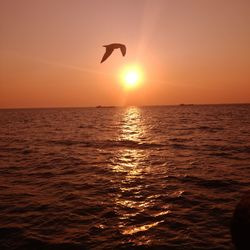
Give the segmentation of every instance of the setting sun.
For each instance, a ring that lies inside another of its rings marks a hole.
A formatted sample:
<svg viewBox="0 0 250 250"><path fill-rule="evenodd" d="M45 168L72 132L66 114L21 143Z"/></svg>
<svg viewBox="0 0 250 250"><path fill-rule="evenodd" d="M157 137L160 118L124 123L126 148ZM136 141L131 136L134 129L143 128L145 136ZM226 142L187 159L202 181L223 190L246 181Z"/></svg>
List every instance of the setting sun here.
<svg viewBox="0 0 250 250"><path fill-rule="evenodd" d="M121 76L123 85L126 89L131 89L137 87L142 81L142 77L143 75L141 69L137 66L130 66L126 68L125 68L122 72Z"/></svg>
<svg viewBox="0 0 250 250"><path fill-rule="evenodd" d="M136 85L136 84L138 81L139 77L138 72L134 71L129 71L125 76L125 81L127 85L132 86Z"/></svg>

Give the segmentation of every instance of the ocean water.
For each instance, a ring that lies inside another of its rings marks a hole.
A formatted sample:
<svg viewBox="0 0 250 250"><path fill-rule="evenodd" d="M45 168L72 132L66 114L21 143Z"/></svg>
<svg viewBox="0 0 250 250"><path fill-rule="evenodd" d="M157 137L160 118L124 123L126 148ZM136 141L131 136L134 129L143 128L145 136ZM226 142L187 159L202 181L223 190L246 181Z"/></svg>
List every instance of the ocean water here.
<svg viewBox="0 0 250 250"><path fill-rule="evenodd" d="M250 189L250 105L186 105L180 106L108 108L46 109L0 110L0 249L183 249L232 249L230 230L230 222L234 208L243 193Z"/></svg>

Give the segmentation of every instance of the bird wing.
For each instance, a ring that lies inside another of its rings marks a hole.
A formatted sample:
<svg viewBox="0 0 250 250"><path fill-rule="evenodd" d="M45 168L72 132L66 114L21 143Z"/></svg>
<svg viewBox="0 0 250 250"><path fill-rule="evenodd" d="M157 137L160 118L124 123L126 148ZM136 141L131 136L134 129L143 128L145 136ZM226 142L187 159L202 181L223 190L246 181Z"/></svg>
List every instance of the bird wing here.
<svg viewBox="0 0 250 250"><path fill-rule="evenodd" d="M126 52L126 46L125 45L121 45L120 49L123 56L125 56Z"/></svg>
<svg viewBox="0 0 250 250"><path fill-rule="evenodd" d="M106 47L106 51L102 58L101 63L103 62L112 54L113 50L112 48L108 47Z"/></svg>

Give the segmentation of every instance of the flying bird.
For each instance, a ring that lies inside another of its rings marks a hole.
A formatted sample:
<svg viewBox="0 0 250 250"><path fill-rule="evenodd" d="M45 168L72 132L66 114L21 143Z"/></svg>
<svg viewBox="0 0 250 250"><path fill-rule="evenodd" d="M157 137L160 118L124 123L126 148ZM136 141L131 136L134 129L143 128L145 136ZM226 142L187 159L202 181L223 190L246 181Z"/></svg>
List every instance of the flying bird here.
<svg viewBox="0 0 250 250"><path fill-rule="evenodd" d="M123 56L125 56L126 52L126 46L122 44L118 43L113 43L111 44L102 46L106 48L106 51L102 58L101 63L105 61L112 53L114 49L120 49Z"/></svg>

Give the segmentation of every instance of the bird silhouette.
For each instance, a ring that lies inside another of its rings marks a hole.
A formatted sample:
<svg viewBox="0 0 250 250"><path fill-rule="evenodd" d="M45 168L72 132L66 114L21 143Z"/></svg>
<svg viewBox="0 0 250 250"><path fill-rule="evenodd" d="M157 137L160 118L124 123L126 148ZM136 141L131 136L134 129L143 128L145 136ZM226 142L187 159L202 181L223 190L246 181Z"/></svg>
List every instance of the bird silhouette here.
<svg viewBox="0 0 250 250"><path fill-rule="evenodd" d="M125 56L126 52L126 46L122 44L118 43L113 43L111 44L102 46L106 48L106 51L102 58L101 63L105 61L112 53L114 49L120 49L123 56Z"/></svg>

